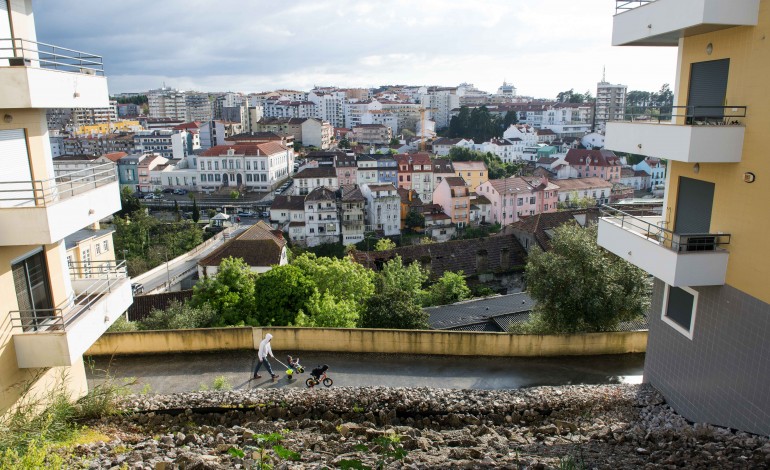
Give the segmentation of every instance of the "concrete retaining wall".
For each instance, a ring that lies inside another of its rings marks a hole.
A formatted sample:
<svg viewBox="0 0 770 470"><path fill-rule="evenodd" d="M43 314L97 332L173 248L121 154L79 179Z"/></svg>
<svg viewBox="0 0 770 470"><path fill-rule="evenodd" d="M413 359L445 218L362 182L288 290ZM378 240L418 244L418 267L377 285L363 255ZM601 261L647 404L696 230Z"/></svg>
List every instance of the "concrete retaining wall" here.
<svg viewBox="0 0 770 470"><path fill-rule="evenodd" d="M105 334L87 351L86 355L105 355L154 354L243 349L256 349L262 337L268 332L274 334L273 349L283 351L309 351L474 356L548 356L641 353L646 351L647 331L576 334L572 335L515 335L500 333L362 329L270 328L244 328L150 331Z"/></svg>

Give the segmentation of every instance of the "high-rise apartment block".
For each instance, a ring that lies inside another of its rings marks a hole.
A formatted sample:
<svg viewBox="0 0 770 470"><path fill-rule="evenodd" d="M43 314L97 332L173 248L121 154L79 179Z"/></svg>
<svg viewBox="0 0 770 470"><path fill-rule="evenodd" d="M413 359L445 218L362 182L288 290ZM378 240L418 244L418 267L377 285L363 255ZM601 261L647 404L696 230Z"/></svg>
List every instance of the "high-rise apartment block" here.
<svg viewBox="0 0 770 470"><path fill-rule="evenodd" d="M598 129L604 129L606 122L611 121L622 120L625 113L625 106L627 86L618 84L612 84L603 80L597 84L596 107L595 117Z"/></svg>

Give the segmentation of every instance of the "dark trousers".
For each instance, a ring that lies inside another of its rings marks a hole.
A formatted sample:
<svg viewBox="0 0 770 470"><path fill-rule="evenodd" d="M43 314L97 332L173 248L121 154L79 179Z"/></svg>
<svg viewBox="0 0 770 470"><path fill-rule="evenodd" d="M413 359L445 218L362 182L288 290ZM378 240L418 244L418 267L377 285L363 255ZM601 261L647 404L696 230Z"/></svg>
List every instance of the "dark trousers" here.
<svg viewBox="0 0 770 470"><path fill-rule="evenodd" d="M257 375L259 370L263 363L264 363L265 366L268 372L272 375L274 375L273 372L271 365L268 360L266 356L261 362L258 358L258 362L254 372L255 377Z"/></svg>

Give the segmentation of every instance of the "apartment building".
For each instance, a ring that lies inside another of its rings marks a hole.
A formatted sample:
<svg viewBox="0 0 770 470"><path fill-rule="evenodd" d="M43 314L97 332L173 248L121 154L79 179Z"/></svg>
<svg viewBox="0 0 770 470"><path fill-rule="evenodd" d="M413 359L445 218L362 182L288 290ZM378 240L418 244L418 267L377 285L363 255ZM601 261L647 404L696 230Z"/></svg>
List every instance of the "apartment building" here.
<svg viewBox="0 0 770 470"><path fill-rule="evenodd" d="M352 128L354 140L359 143L381 145L388 145L393 136L393 132L391 128L381 124L359 124Z"/></svg>
<svg viewBox="0 0 770 470"><path fill-rule="evenodd" d="M622 164L620 158L615 155L612 151L603 149L599 150L573 149L569 149L563 160L578 171L578 178L596 177L604 179L610 182L615 182L619 181Z"/></svg>
<svg viewBox="0 0 770 470"><path fill-rule="evenodd" d="M321 244L336 243L340 241L340 221L338 212L336 195L335 191L325 187L321 186L313 189L305 198L304 204L305 208L305 244L310 247L317 246Z"/></svg>
<svg viewBox="0 0 770 470"><path fill-rule="evenodd" d="M302 195L306 195L320 187L325 187L334 190L339 189L339 184L335 168L331 166L321 166L317 167L308 167L304 168L299 172L294 175L294 186L296 194Z"/></svg>
<svg viewBox="0 0 770 470"><path fill-rule="evenodd" d="M340 207L341 211L341 220L342 242L345 245L358 243L364 240L366 225L366 199L361 191L361 189L354 185L346 185L340 187L341 197Z"/></svg>
<svg viewBox="0 0 770 470"><path fill-rule="evenodd" d="M462 228L468 226L470 222L470 187L463 178L454 176L444 178L436 187L433 196L432 202L441 206L442 210L450 217L453 224L458 228Z"/></svg>
<svg viewBox="0 0 770 470"><path fill-rule="evenodd" d="M603 80L597 84L596 107L596 124L599 130L604 130L608 121L622 120L624 118L627 87L626 85L612 84Z"/></svg>
<svg viewBox="0 0 770 470"><path fill-rule="evenodd" d="M401 154L394 157L398 166L398 188L411 189L415 190L420 199L431 201L434 189L434 184L433 165L430 158L430 154L418 152L413 154Z"/></svg>
<svg viewBox="0 0 770 470"><path fill-rule="evenodd" d="M367 200L366 209L368 231L376 231L385 236L392 236L400 234L400 197L395 186L391 183L386 184L365 184L360 186L361 193Z"/></svg>
<svg viewBox="0 0 770 470"><path fill-rule="evenodd" d="M183 120L181 121L189 120L186 105L186 97L184 92L171 88L163 87L163 88L151 90L147 93L149 113L149 116L153 118L169 118Z"/></svg>
<svg viewBox="0 0 770 470"><path fill-rule="evenodd" d="M0 413L16 405L27 384L31 394L43 397L55 387L64 386L74 399L84 395L88 388L82 355L132 303L131 285L123 262L116 259L110 245L110 258L97 264L87 256L68 264L66 239L83 229L96 226L100 220L120 210L119 185L113 163L96 164L85 170L72 171L59 167L52 160L46 117L46 108L104 108L109 106L108 92L101 57L37 42L32 0L10 1L0 17L0 26L15 44L25 44L25 48L1 50L0 71L4 85L0 100L0 154L3 160L0 183L0 321L4 325L0 337Z"/></svg>
<svg viewBox="0 0 770 470"><path fill-rule="evenodd" d="M164 130L153 130L151 131L142 131L134 134L134 149L140 153L156 153L168 159L180 160L186 157L188 148L188 136L186 131Z"/></svg>
<svg viewBox="0 0 770 470"><path fill-rule="evenodd" d="M476 188L476 192L479 197L483 197L489 200L491 204L489 210L490 222L505 225L516 222L523 216L527 216L545 212L552 212L557 210L557 186L547 180L543 181L536 179L530 181L521 177L511 177L502 179L490 180L483 183Z"/></svg>
<svg viewBox="0 0 770 470"><path fill-rule="evenodd" d="M613 184L602 178L592 177L584 178L572 178L555 180L554 183L558 188L558 199L557 203L561 203L565 205L569 205L571 200L574 204L575 199L591 199L595 200L597 204L608 204L610 200L610 196Z"/></svg>
<svg viewBox="0 0 770 470"><path fill-rule="evenodd" d="M693 2L697 7L683 8L680 0L656 0L634 8L618 11L613 20L613 44L617 46L668 46L678 48L674 105L684 107L669 122L607 122L605 145L608 149L668 159L663 215L658 217L638 217L615 210L606 210L599 222L598 244L654 276L644 379L664 394L667 403L689 420L710 423L765 435L770 433L770 293L766 285L770 274L766 236L770 229L766 206L770 187L763 177L770 169L766 153L766 130L770 107L767 80L770 62L762 37L770 25L770 0L732 0L728 2Z"/></svg>
<svg viewBox="0 0 770 470"><path fill-rule="evenodd" d="M488 180L488 170L485 163L482 161L455 161L452 163L455 173L455 175L464 179L471 188L476 188L484 182Z"/></svg>

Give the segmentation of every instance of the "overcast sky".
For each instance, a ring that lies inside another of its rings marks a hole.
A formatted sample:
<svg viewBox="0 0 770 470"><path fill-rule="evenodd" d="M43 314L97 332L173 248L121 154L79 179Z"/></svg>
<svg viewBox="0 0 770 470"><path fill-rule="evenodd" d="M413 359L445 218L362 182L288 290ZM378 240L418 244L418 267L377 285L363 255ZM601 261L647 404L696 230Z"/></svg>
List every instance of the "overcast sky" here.
<svg viewBox="0 0 770 470"><path fill-rule="evenodd" d="M604 66L608 82L625 84L631 89L657 91L664 82L674 86L676 48L610 47L614 0L215 0L77 0L35 0L35 10L39 41L103 55L111 93L138 92L164 85L184 90L257 92L280 88L308 90L315 85L360 87L395 84L455 86L464 81L493 93L505 79L516 86L519 94L547 98L569 88L594 94Z"/></svg>

